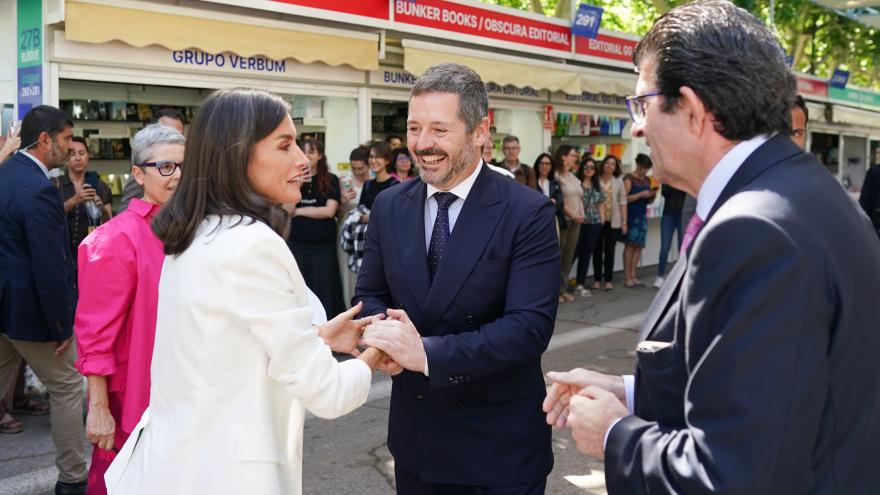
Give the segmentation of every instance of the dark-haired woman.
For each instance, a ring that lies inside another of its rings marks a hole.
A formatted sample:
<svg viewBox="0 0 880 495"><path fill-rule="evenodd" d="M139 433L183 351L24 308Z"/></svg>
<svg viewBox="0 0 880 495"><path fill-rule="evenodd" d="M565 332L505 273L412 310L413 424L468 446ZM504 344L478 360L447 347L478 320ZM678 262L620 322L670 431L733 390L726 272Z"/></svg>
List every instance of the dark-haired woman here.
<svg viewBox="0 0 880 495"><path fill-rule="evenodd" d="M600 189L605 199L604 206L604 223L593 255L594 273L594 290L600 289L600 283L604 280L604 290L608 291L613 290L613 273L615 262L616 243L621 233L625 234L627 230L627 200L621 175L619 161L615 155L607 155L602 162L599 183Z"/></svg>
<svg viewBox="0 0 880 495"><path fill-rule="evenodd" d="M364 184L358 204L370 209L379 193L399 183L400 182L391 175L392 167L392 150L387 143L381 141L371 144L368 161L371 170L374 174L374 178ZM364 215L361 220L362 223L368 223L369 215Z"/></svg>
<svg viewBox="0 0 880 495"><path fill-rule="evenodd" d="M304 143L304 151L311 165L312 178L304 180L301 189L301 200L292 210L291 227L288 244L294 255L306 284L317 296L329 316L335 315L345 310L346 306L343 299L341 276L336 248L337 214L341 198L340 180L337 176L329 172L322 142L310 140Z"/></svg>
<svg viewBox="0 0 880 495"><path fill-rule="evenodd" d="M68 160L67 175L60 179L59 184L70 233L72 259L77 260L76 254L79 245L95 228L112 217L112 211L111 207L112 195L110 188L102 180L86 181L86 173L90 160L88 151L84 137L72 137L70 156Z"/></svg>
<svg viewBox="0 0 880 495"><path fill-rule="evenodd" d="M398 148L393 150L391 159L392 171L390 175L399 182L403 182L418 177L418 172L414 166L411 154L407 148L403 147L404 148Z"/></svg>
<svg viewBox="0 0 880 495"><path fill-rule="evenodd" d="M555 178L553 163L553 159L549 153L541 153L534 162L533 167L535 173L537 190L550 199L554 204L556 208L557 232L561 225L568 225L563 214L563 201L562 192L558 182Z"/></svg>
<svg viewBox="0 0 880 495"><path fill-rule="evenodd" d="M105 475L109 494L160 495L178 493L289 495L301 493L301 450L305 409L324 419L348 413L366 401L373 371L386 357L376 349L368 349L354 359L338 363L330 351L355 352L361 328L372 320L352 320L361 304L314 329L306 285L284 238L289 228L289 215L278 205L300 203L301 178L307 173L308 161L295 142L296 130L284 100L263 91L238 89L217 91L205 100L189 131L185 156L186 170L171 201L159 212L152 225L167 254L161 276L149 407Z"/></svg>
<svg viewBox="0 0 880 495"><path fill-rule="evenodd" d="M581 226L580 236L576 252L578 259L577 265L575 293L583 297L591 296L590 291L584 286L589 265L605 220L604 213L604 204L605 198L601 191L599 184L595 160L587 157L582 163L579 176L583 188L584 222Z"/></svg>
<svg viewBox="0 0 880 495"><path fill-rule="evenodd" d="M584 220L584 212L582 199L583 191L580 181L573 173L578 165L579 155L575 147L568 145L560 145L553 155L555 177L559 183L563 198L563 214L566 221L565 228L560 227L561 271L561 281L559 299L559 303L572 302L575 298L568 290L568 282L579 237L581 225Z"/></svg>
<svg viewBox="0 0 880 495"><path fill-rule="evenodd" d="M646 176L647 172L652 166L652 160L645 154L639 154L636 158L636 168L634 172L626 176L623 181L628 203L628 211L627 216L629 224L624 239L625 244L624 257L625 279L624 285L628 288L645 286L637 277L636 271L642 250L646 246L647 228L647 206L656 196L656 192L652 189L650 179Z"/></svg>

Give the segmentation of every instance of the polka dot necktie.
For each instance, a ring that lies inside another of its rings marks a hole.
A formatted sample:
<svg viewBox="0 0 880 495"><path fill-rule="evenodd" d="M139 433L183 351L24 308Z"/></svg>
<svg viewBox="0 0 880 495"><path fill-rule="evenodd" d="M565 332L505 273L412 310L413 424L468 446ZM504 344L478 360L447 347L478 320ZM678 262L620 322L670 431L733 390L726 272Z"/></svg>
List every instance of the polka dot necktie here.
<svg viewBox="0 0 880 495"><path fill-rule="evenodd" d="M432 195L437 202L438 208L437 215L434 224L427 256L432 282L447 245L450 235L450 228L448 212L449 206L458 198L455 194L446 192L437 192Z"/></svg>

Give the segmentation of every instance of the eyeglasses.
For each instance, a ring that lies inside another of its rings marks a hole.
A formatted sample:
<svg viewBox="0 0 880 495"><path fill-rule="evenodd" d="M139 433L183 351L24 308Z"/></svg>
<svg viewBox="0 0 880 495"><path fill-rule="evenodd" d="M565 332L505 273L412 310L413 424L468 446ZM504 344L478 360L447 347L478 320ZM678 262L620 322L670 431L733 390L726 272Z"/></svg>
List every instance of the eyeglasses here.
<svg viewBox="0 0 880 495"><path fill-rule="evenodd" d="M595 166L593 165L585 165L583 168L586 170L595 170Z"/></svg>
<svg viewBox="0 0 880 495"><path fill-rule="evenodd" d="M399 162L407 161L411 161L411 159L410 157L405 155L401 155L396 158L396 161Z"/></svg>
<svg viewBox="0 0 880 495"><path fill-rule="evenodd" d="M643 123L646 115L646 98L654 96L659 96L663 93L659 91L654 91L640 95L626 97L626 103L628 111L634 123L639 124Z"/></svg>
<svg viewBox="0 0 880 495"><path fill-rule="evenodd" d="M550 161L544 160L540 162L539 161L539 165L552 165L552 162Z"/></svg>
<svg viewBox="0 0 880 495"><path fill-rule="evenodd" d="M156 162L146 162L137 166L144 168L145 167L156 167L161 176L169 176L173 175L175 171L179 169L183 164L170 160L163 160Z"/></svg>

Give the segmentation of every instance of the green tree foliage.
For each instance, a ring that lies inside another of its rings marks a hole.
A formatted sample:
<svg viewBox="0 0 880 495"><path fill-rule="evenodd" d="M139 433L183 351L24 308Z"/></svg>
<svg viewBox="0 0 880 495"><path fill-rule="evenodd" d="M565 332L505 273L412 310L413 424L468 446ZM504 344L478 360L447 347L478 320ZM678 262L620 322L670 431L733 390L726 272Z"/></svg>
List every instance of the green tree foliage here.
<svg viewBox="0 0 880 495"><path fill-rule="evenodd" d="M829 79L836 67L850 71L850 84L876 89L880 89L880 30L871 28L814 4L809 0L776 0L772 22L770 18L770 0L732 0L738 5L748 10L772 27L786 52L793 57L795 70ZM655 19L670 9L688 0L593 0L589 3L605 8L602 24L604 28L642 36L651 26ZM485 3L501 5L563 18L571 18L569 0L479 0Z"/></svg>

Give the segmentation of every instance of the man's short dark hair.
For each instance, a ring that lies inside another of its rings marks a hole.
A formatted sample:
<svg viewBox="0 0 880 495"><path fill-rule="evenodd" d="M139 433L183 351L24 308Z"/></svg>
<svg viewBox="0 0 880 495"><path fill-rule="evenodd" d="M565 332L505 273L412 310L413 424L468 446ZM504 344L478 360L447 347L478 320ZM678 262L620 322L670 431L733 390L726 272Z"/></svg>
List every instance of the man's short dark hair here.
<svg viewBox="0 0 880 495"><path fill-rule="evenodd" d="M511 142L515 142L519 145L519 141L518 137L512 135L508 135L503 138L502 142L502 146Z"/></svg>
<svg viewBox="0 0 880 495"><path fill-rule="evenodd" d="M369 158L369 148L361 146L354 149L350 154L349 162L360 161L367 162Z"/></svg>
<svg viewBox="0 0 880 495"><path fill-rule="evenodd" d="M52 139L67 128L72 128L74 125L69 116L60 110L54 107L46 105L39 105L27 112L22 121L20 134L21 142L24 148L31 146L38 141L39 137L42 132L47 132Z"/></svg>
<svg viewBox="0 0 880 495"><path fill-rule="evenodd" d="M458 116L465 122L467 133L472 133L482 120L488 116L488 94L484 84L479 75L472 69L463 65L451 63L446 63L432 66L418 77L411 91L411 98L426 93L451 93L459 96Z"/></svg>
<svg viewBox="0 0 880 495"><path fill-rule="evenodd" d="M797 94L794 102L794 106L801 109L805 117L805 121L809 122L809 112L805 101L801 94Z"/></svg>
<svg viewBox="0 0 880 495"><path fill-rule="evenodd" d="M385 142L389 144L390 145L392 140L396 139L403 143L404 141L402 137L397 135L391 134L393 135L389 135L385 138Z"/></svg>
<svg viewBox="0 0 880 495"><path fill-rule="evenodd" d="M730 141L746 140L758 135L779 132L788 135L791 129L790 110L795 98L795 79L785 61L785 55L777 40L767 28L750 13L725 0L709 0L689 3L673 9L658 19L636 48L633 59L637 67L653 61L656 88L663 96L662 111L670 113L679 104L681 87L687 86L695 92L715 119L715 130Z"/></svg>
<svg viewBox="0 0 880 495"><path fill-rule="evenodd" d="M153 115L152 123L158 123L161 118L165 117L180 121L181 123L185 123L183 115L177 110L173 108L162 108Z"/></svg>

